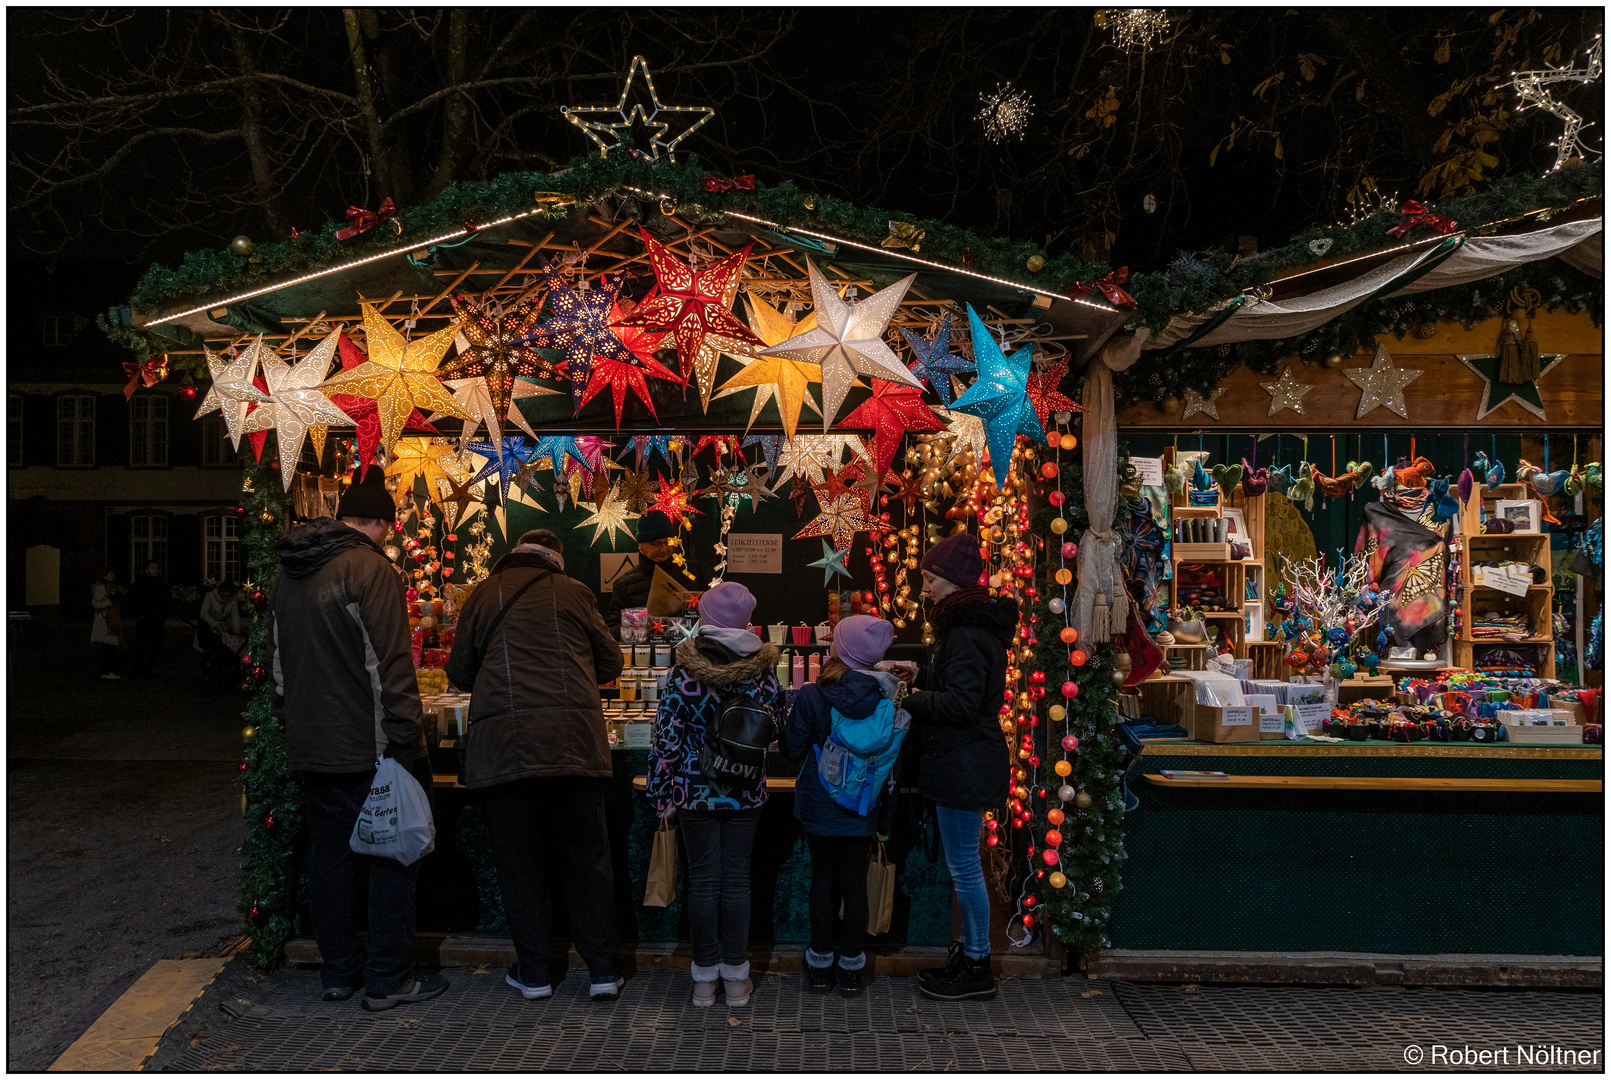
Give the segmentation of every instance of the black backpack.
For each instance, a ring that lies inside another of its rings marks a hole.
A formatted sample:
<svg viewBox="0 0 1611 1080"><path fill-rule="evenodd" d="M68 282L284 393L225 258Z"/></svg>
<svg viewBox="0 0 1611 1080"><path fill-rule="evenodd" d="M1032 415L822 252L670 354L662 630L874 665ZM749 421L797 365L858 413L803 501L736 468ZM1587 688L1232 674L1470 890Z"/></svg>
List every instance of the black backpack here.
<svg viewBox="0 0 1611 1080"><path fill-rule="evenodd" d="M748 693L733 693L720 697L712 720L707 728L700 756L700 771L707 780L725 785L747 786L764 776L766 748L776 738L776 723L772 710Z"/></svg>

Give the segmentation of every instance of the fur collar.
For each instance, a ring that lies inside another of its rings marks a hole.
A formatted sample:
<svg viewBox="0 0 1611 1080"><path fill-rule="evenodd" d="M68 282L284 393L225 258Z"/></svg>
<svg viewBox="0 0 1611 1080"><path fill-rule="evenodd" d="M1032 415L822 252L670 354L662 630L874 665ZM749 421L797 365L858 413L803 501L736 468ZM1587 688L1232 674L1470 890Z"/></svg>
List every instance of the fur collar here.
<svg viewBox="0 0 1611 1080"><path fill-rule="evenodd" d="M688 639L679 644L675 651L675 660L696 680L706 687L723 688L753 679L775 668L780 654L776 646L765 644L753 655L722 664L715 663L702 654L696 646L696 639Z"/></svg>
<svg viewBox="0 0 1611 1080"><path fill-rule="evenodd" d="M999 595L981 602L960 604L952 607L935 618L936 635L943 635L953 627L964 626L977 626L991 631L1005 643L1010 643L1019 620L1019 605L1017 600L1011 596Z"/></svg>

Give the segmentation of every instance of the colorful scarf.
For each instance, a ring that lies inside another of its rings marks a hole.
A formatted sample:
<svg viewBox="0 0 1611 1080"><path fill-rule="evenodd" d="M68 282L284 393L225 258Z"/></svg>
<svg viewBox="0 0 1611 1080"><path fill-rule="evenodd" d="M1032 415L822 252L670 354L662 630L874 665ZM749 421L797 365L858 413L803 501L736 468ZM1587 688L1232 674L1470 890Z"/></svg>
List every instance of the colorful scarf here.
<svg viewBox="0 0 1611 1080"><path fill-rule="evenodd" d="M1419 653L1440 648L1446 637L1447 598L1444 577L1446 550L1443 535L1423 526L1385 502L1367 503L1354 552L1367 555L1371 581L1381 586L1392 597L1383 617L1397 645L1413 645Z"/></svg>

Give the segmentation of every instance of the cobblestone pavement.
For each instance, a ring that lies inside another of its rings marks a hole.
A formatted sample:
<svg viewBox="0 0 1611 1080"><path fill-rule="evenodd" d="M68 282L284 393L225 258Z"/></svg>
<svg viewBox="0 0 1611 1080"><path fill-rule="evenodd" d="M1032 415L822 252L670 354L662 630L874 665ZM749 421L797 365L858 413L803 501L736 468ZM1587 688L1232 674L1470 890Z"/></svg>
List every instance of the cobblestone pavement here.
<svg viewBox="0 0 1611 1080"><path fill-rule="evenodd" d="M146 1068L173 1071L538 1071L1095 1071L1438 1070L1435 1047L1506 1050L1514 1071L1518 1044L1601 1051L1603 996L1598 993L1148 985L1090 981L1083 978L1006 980L990 1002L940 1003L918 997L910 979L874 979L861 999L805 994L798 974L762 975L748 1007L693 1009L687 975L643 974L629 981L618 1003L596 1004L588 1000L583 972L572 972L547 1001L528 1002L506 986L500 969L447 968L451 988L435 1001L367 1015L356 1002L323 1004L316 972L292 970L257 976L236 960L166 1037ZM1429 1057L1418 1067L1405 1063L1411 1046Z"/></svg>

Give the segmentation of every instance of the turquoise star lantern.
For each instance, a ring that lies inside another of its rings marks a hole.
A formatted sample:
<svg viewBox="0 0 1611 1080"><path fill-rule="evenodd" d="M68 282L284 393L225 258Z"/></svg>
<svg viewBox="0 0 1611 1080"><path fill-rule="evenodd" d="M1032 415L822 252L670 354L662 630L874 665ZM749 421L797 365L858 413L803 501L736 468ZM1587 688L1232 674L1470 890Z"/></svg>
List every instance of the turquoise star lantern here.
<svg viewBox="0 0 1611 1080"><path fill-rule="evenodd" d="M967 306L975 360L980 377L954 402L953 410L977 416L985 425L988 445L998 488L1007 467L1016 436L1021 434L1040 442L1045 442L1045 431L1026 392L1034 345L1027 345L1007 357L972 307Z"/></svg>
<svg viewBox="0 0 1611 1080"><path fill-rule="evenodd" d="M824 586L830 584L835 573L849 578L850 575L844 564L851 550L850 545L841 550L835 550L824 538L822 542L823 557L807 565L814 567L824 568Z"/></svg>

